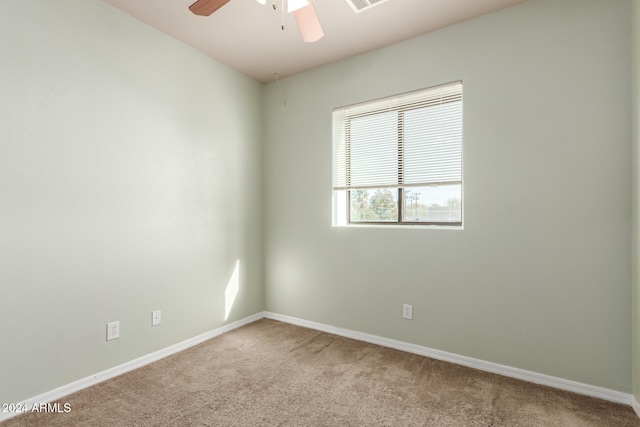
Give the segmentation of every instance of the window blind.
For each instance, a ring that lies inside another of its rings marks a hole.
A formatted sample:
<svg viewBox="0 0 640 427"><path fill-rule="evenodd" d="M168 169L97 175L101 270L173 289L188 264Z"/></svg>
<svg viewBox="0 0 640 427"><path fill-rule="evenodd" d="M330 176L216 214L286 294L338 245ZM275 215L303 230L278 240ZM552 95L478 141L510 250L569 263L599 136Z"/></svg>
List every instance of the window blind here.
<svg viewBox="0 0 640 427"><path fill-rule="evenodd" d="M333 113L333 190L345 190L431 186L462 182L462 81L369 102L335 109Z"/></svg>

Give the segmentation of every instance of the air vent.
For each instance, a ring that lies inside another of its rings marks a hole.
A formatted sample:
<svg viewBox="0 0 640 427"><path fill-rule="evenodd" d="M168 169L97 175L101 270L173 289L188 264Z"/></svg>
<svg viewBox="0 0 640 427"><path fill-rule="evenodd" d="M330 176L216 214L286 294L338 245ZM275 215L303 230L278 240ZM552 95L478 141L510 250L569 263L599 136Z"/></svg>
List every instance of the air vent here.
<svg viewBox="0 0 640 427"><path fill-rule="evenodd" d="M354 11L354 12L359 13L366 10L383 3L389 0L346 0L346 1Z"/></svg>

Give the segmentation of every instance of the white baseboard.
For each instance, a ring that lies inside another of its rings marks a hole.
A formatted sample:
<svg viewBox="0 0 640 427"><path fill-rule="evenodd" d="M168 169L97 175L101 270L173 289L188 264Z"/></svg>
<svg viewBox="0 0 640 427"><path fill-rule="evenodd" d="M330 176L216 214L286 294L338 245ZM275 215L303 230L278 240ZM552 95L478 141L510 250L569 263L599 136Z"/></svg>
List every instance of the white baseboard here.
<svg viewBox="0 0 640 427"><path fill-rule="evenodd" d="M26 400L16 405L19 408L32 408L34 404L39 404L52 402L83 389L123 374L194 346L212 338L263 318L265 315L261 312L256 314L232 323L223 326L184 341L125 363L58 388ZM23 412L0 412L0 422L7 420Z"/></svg>
<svg viewBox="0 0 640 427"><path fill-rule="evenodd" d="M399 350L493 373L559 389L631 406L632 406L640 418L640 407L631 394L621 392L600 387L507 366L472 358L430 348L368 334L340 328L275 313L265 312L264 317L349 338Z"/></svg>
<svg viewBox="0 0 640 427"><path fill-rule="evenodd" d="M632 407L637 416L640 417L640 402L639 404L635 397L636 396L632 396Z"/></svg>

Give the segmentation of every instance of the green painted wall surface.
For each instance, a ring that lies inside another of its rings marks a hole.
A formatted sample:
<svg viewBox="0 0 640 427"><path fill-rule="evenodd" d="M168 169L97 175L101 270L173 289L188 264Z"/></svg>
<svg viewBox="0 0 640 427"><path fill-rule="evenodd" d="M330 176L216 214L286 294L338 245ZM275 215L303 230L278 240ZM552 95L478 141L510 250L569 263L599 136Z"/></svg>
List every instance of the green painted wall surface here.
<svg viewBox="0 0 640 427"><path fill-rule="evenodd" d="M636 402L640 402L640 264L638 260L640 253L640 225L639 221L640 211L640 176L639 172L640 162L640 44L640 0L632 0L632 7L632 116L632 169L633 173L632 184L633 191L632 202L632 260L633 274L632 278L633 324L633 389Z"/></svg>
<svg viewBox="0 0 640 427"><path fill-rule="evenodd" d="M281 80L286 106L275 84L267 85L264 96L265 242L266 309L274 312L395 339L623 392L631 393L631 296L630 62L630 2L619 0L533 0L389 47L338 62ZM331 112L333 108L456 80L464 81L464 230L337 228L331 227ZM401 319L402 303L414 304L414 321Z"/></svg>
<svg viewBox="0 0 640 427"><path fill-rule="evenodd" d="M0 8L0 268L0 402L19 402L259 312L263 309L261 191L261 85L97 0L2 0ZM240 289L226 321L225 291L238 259ZM105 342L106 322L120 320L121 339ZM151 328L151 310L162 309L162 325Z"/></svg>

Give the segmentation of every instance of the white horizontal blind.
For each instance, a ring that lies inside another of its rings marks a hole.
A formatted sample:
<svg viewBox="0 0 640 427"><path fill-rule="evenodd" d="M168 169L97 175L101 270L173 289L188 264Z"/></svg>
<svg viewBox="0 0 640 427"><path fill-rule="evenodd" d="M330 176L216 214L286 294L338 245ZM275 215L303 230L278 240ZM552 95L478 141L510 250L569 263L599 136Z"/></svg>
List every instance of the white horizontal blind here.
<svg viewBox="0 0 640 427"><path fill-rule="evenodd" d="M410 187L462 183L462 82L450 84L333 110L333 189L339 190Z"/></svg>

